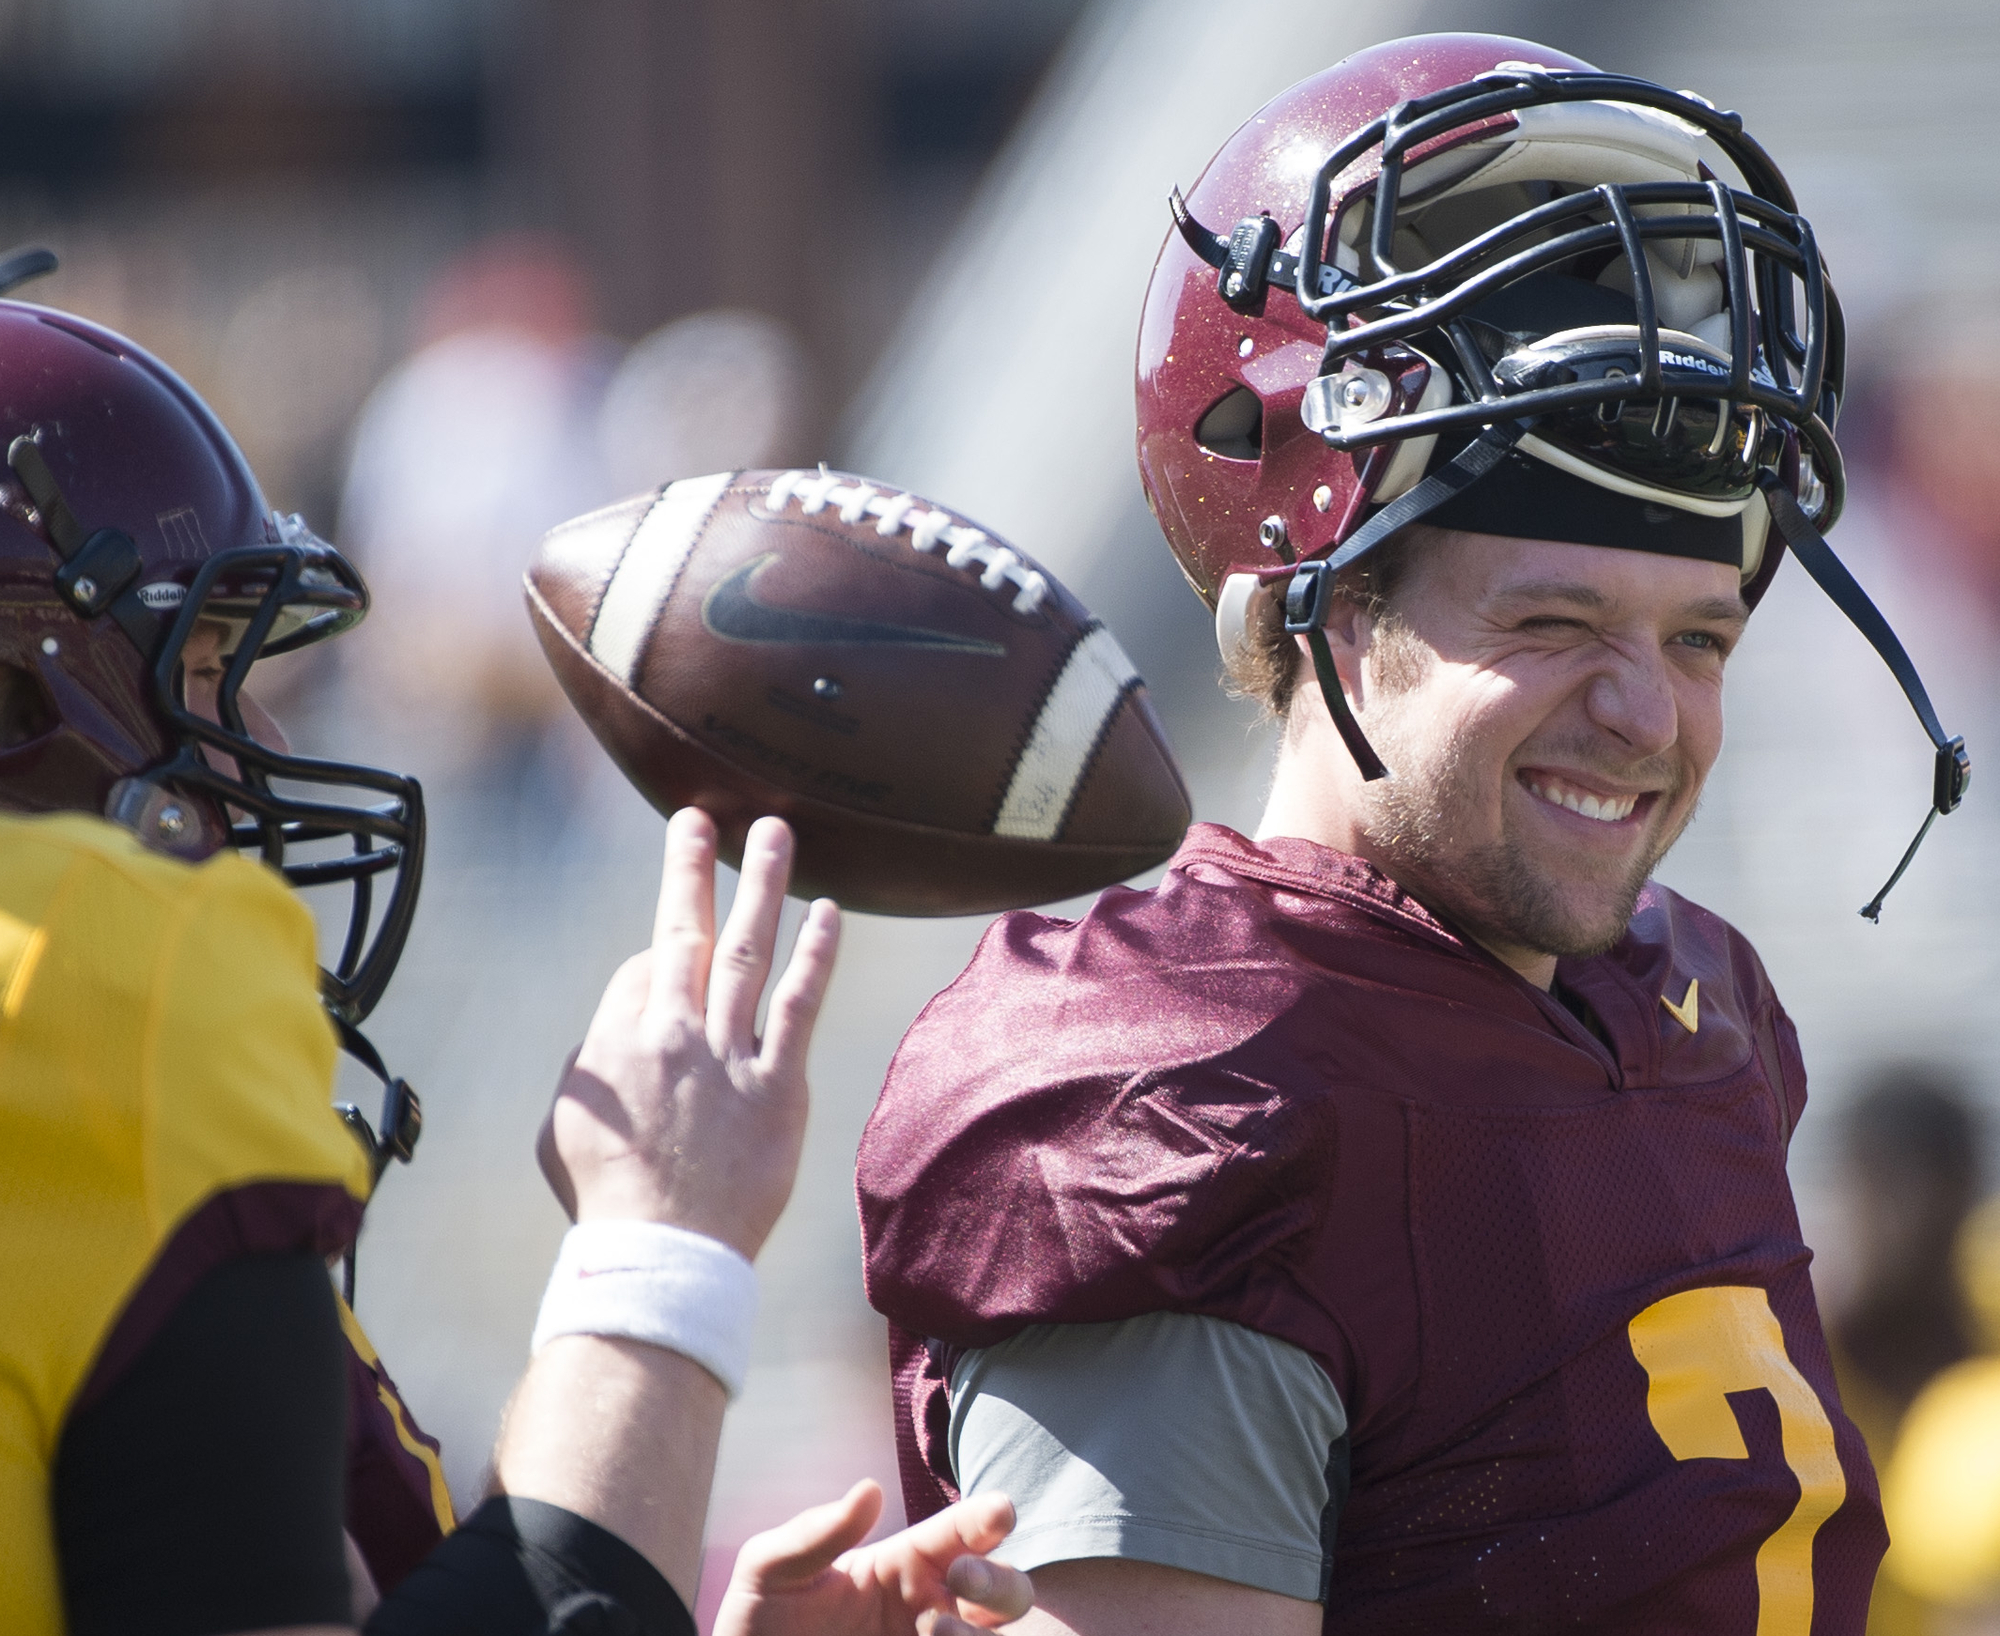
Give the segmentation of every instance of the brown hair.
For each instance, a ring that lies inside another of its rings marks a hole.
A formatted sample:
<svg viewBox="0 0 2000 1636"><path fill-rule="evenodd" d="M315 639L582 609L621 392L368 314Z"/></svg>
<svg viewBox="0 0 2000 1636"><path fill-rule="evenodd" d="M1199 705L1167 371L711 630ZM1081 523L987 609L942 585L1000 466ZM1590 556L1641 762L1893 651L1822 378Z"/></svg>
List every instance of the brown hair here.
<svg viewBox="0 0 2000 1636"><path fill-rule="evenodd" d="M1246 622L1246 635L1225 661L1225 685L1231 696L1255 699L1269 716L1282 720L1287 717L1307 660L1284 626L1282 587L1267 590L1251 599ZM1379 622L1387 615L1392 599L1408 573L1415 549L1430 530L1415 523L1386 539L1358 563L1339 574L1335 592Z"/></svg>

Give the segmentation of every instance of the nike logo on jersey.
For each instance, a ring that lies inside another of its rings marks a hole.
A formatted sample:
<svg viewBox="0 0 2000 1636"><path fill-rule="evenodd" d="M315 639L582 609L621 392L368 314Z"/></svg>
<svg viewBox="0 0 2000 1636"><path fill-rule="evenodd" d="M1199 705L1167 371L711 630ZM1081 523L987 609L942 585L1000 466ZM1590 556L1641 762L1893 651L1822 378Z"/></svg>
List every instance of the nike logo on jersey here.
<svg viewBox="0 0 2000 1636"><path fill-rule="evenodd" d="M802 644L904 647L958 652L993 657L1006 657L1003 644L949 632L802 609L776 607L755 596L756 582L779 555L771 552L747 563L712 587L702 603L702 622L711 633L727 640L763 644Z"/></svg>
<svg viewBox="0 0 2000 1636"><path fill-rule="evenodd" d="M1660 997L1661 1003L1671 1016L1691 1034L1697 1033L1699 1024L1699 1003L1698 980L1691 978L1683 1000L1677 1005L1663 993Z"/></svg>

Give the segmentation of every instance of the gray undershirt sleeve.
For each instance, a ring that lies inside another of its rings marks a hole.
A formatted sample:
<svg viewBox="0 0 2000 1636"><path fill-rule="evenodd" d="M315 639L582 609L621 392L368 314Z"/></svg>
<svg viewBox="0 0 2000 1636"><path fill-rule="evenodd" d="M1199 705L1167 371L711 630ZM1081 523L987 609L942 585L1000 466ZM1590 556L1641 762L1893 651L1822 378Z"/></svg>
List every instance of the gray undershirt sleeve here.
<svg viewBox="0 0 2000 1636"><path fill-rule="evenodd" d="M1079 1558L1127 1558L1182 1568L1307 1601L1323 1597L1323 1530L1335 1449L1346 1434L1346 1416L1336 1390L1312 1358L1297 1347L1216 1318L1153 1313L1113 1324L1032 1327L996 1346L967 1354L952 1372L949 1453L962 1492L1004 1491L1017 1509L1016 1529L993 1556L1022 1570Z"/></svg>

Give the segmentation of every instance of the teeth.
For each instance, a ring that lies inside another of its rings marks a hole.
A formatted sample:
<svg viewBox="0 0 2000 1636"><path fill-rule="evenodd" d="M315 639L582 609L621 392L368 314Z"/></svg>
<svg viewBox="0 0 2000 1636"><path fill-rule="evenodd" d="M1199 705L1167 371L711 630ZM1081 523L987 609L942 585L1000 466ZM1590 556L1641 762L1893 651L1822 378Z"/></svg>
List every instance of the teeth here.
<svg viewBox="0 0 2000 1636"><path fill-rule="evenodd" d="M1638 797L1634 795L1600 798L1592 794L1573 790L1555 781L1542 782L1528 781L1528 787L1537 797L1591 819L1603 822L1619 822L1630 816L1636 806Z"/></svg>

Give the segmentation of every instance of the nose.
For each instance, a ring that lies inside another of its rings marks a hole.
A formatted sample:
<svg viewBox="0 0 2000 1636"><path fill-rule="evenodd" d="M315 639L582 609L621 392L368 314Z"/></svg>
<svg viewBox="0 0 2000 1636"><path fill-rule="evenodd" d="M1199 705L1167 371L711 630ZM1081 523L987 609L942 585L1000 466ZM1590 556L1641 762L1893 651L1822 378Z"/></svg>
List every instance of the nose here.
<svg viewBox="0 0 2000 1636"><path fill-rule="evenodd" d="M290 748L287 736L275 716L245 690L238 693L238 707L246 730L254 742L281 753L288 753Z"/></svg>
<svg viewBox="0 0 2000 1636"><path fill-rule="evenodd" d="M1674 746L1679 737L1679 712L1674 680L1663 655L1656 653L1620 653L1613 664L1593 676L1586 693L1586 709L1593 723L1621 740L1636 757L1658 756Z"/></svg>
<svg viewBox="0 0 2000 1636"><path fill-rule="evenodd" d="M288 739L276 719L246 691L239 691L236 703L245 731L253 742L283 754L290 750ZM190 710L208 720L220 724L220 715L213 687L203 689L189 688L188 702ZM210 766L227 778L238 779L243 775L236 758L206 744L199 751Z"/></svg>

